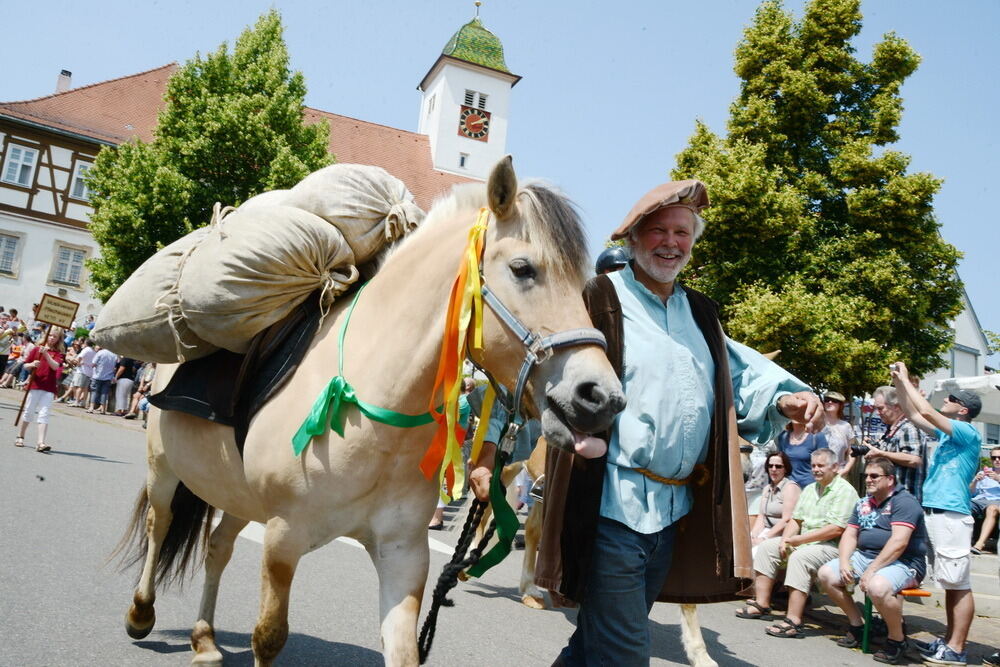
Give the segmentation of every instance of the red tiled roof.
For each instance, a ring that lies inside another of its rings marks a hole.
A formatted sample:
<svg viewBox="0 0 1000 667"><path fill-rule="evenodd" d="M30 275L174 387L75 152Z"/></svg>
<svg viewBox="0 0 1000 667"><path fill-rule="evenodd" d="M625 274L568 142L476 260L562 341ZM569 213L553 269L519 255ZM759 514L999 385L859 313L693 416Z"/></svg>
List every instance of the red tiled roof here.
<svg viewBox="0 0 1000 667"><path fill-rule="evenodd" d="M150 142L167 82L178 66L172 63L159 68L26 101L0 103L0 113L5 115L117 145L134 137Z"/></svg>
<svg viewBox="0 0 1000 667"><path fill-rule="evenodd" d="M26 101L0 103L0 114L105 142L117 144L136 137L144 141L151 141L168 80L178 66L172 63L159 68ZM421 208L427 210L435 197L459 183L469 182L474 179L435 170L432 163L429 136L376 124L306 107L304 113L306 123L326 119L330 126L330 149L338 162L367 164L382 167L405 183Z"/></svg>

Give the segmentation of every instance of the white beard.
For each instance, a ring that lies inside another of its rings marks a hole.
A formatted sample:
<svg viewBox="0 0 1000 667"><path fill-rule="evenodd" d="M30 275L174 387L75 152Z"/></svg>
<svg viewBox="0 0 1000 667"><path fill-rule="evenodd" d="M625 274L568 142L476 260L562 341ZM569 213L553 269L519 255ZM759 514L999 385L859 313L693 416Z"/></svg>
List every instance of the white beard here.
<svg viewBox="0 0 1000 667"><path fill-rule="evenodd" d="M635 261L649 277L658 282L663 283L670 283L674 282L681 271L685 268L691 257L690 253L683 257L679 263L673 268L664 267L658 264L654 258L654 252L650 251L646 251L636 246L633 246L633 253Z"/></svg>

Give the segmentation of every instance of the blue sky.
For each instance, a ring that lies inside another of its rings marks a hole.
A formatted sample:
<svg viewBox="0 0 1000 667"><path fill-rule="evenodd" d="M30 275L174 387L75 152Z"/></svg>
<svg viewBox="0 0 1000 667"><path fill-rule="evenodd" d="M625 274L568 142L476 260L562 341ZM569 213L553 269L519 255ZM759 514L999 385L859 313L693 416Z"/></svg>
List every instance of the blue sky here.
<svg viewBox="0 0 1000 667"><path fill-rule="evenodd" d="M699 117L721 133L739 83L732 71L733 50L758 5L752 0L705 0L699 4L647 0L612 3L553 0L485 0L481 13L482 22L502 39L509 69L525 78L513 89L508 149L521 176L545 177L563 188L582 207L594 253L640 195L666 178ZM0 100L13 101L51 94L60 69L72 70L75 87L133 73L215 49L222 41L233 43L240 31L273 5L282 13L293 67L305 73L310 106L415 132L420 98L416 86L454 31L475 14L472 0L295 1L223 0L127 2L52 1L3 4L7 38L4 67L0 71ZM874 43L893 30L920 52L924 62L903 88L906 107L896 148L912 156L911 171L929 171L946 181L934 203L944 237L965 254L959 270L983 327L1000 332L997 259L1000 233L994 214L1000 163L996 117L1000 96L995 69L1000 59L1000 3L995 1L865 0L864 28L856 43L858 55L867 61ZM785 6L800 15L802 1L789 0Z"/></svg>

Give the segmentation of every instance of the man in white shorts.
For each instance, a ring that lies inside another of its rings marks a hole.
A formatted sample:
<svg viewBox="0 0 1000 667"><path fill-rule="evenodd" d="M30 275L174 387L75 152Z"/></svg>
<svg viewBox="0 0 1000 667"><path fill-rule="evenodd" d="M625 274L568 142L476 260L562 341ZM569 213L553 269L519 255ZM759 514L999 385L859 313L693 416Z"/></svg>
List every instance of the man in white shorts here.
<svg viewBox="0 0 1000 667"><path fill-rule="evenodd" d="M905 365L898 361L892 368L892 376L903 411L913 424L940 442L929 465L923 488L923 503L927 530L933 554L933 570L938 586L946 591L947 630L944 637L929 643L915 642L927 665L967 665L965 643L975 610L970 573L970 556L974 521L971 515L971 504L968 488L977 471L982 440L978 431L969 423L981 412L981 399L974 393L962 390L955 391L946 398L940 412L934 409L911 383Z"/></svg>

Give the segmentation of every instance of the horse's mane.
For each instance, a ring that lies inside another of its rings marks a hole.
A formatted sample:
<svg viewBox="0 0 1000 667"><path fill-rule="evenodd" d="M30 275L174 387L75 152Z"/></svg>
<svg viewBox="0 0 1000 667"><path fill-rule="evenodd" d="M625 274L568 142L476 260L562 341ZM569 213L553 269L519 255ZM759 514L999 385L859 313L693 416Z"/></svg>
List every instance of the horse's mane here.
<svg viewBox="0 0 1000 667"><path fill-rule="evenodd" d="M585 231L574 203L555 187L540 180L532 180L520 184L517 197L523 223L517 226L516 237L530 244L538 250L554 271L582 284L586 279L589 262ZM486 185L477 183L455 185L451 191L435 200L427 217L419 228L394 245L383 261L414 237L465 211L474 211L487 205ZM474 218L473 212L469 218L470 224Z"/></svg>

